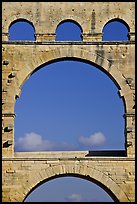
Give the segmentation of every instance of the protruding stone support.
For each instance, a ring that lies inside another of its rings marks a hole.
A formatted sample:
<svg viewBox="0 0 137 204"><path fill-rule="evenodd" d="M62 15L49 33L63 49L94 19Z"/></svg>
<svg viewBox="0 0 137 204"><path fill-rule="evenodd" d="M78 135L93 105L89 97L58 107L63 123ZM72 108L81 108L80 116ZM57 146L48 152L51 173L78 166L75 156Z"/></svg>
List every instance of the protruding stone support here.
<svg viewBox="0 0 137 204"><path fill-rule="evenodd" d="M2 41L8 41L9 37L9 33L2 33Z"/></svg>
<svg viewBox="0 0 137 204"><path fill-rule="evenodd" d="M14 122L15 114L13 113L3 113L2 116L3 125L2 138L2 155L6 157L12 157L14 154Z"/></svg>
<svg viewBox="0 0 137 204"><path fill-rule="evenodd" d="M128 37L129 35L129 40L131 41L135 41L135 33L133 32L129 32Z"/></svg>

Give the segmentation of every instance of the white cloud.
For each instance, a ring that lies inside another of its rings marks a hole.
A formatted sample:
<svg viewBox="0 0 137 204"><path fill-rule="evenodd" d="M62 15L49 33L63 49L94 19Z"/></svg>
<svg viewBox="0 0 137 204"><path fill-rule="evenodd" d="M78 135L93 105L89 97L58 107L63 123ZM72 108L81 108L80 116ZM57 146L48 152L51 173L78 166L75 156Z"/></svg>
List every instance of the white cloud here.
<svg viewBox="0 0 137 204"><path fill-rule="evenodd" d="M103 133L99 132L95 133L92 135L88 137L81 136L79 139L79 143L85 146L86 146L101 145L105 143L106 139Z"/></svg>
<svg viewBox="0 0 137 204"><path fill-rule="evenodd" d="M15 150L18 151L46 151L63 150L75 150L75 146L73 145L68 144L64 142L56 142L52 141L42 138L42 136L36 133L32 132L30 133L26 133L23 137L19 137L15 142Z"/></svg>
<svg viewBox="0 0 137 204"><path fill-rule="evenodd" d="M65 198L67 202L82 202L83 200L82 196L79 194L74 193Z"/></svg>
<svg viewBox="0 0 137 204"><path fill-rule="evenodd" d="M23 137L19 137L15 142L15 151L59 151L67 150L66 151L72 150L73 151L78 150L81 148L76 145L70 144L63 142L58 142L49 140L44 138L40 135L34 132L30 132L32 133L26 133ZM100 145L104 144L106 140L105 136L100 132L98 132L88 137L81 136L79 139L79 144L83 146L90 147L96 145Z"/></svg>

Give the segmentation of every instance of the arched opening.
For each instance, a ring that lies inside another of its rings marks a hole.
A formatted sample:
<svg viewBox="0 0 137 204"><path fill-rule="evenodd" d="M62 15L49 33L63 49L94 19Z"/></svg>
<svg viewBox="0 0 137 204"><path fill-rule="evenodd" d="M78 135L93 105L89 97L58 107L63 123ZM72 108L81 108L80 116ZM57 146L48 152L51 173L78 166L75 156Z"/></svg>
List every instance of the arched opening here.
<svg viewBox="0 0 137 204"><path fill-rule="evenodd" d="M128 26L123 20L119 19L113 19L109 21L108 21L104 27L103 28L103 36L102 40L105 41L125 41L129 40L129 34L128 36L129 31L129 27Z"/></svg>
<svg viewBox="0 0 137 204"><path fill-rule="evenodd" d="M114 194L108 189L103 185L95 180L84 177L83 177L76 175L75 176L70 174L69 176L63 175L54 177L42 182L41 182L33 189L27 195L24 200L24 202L114 202L114 201L118 202L118 201Z"/></svg>
<svg viewBox="0 0 137 204"><path fill-rule="evenodd" d="M124 112L124 108L122 100L118 94L118 88L106 74L96 67L88 63L82 62L75 59L75 61L71 59L67 60L60 59L59 61L47 65L33 74L26 82L23 87L21 96L18 100L15 107L15 112L17 116L15 119L15 151L45 151L84 150L125 150L124 126L124 120L123 116Z"/></svg>
<svg viewBox="0 0 137 204"><path fill-rule="evenodd" d="M81 37L82 29L78 23L72 20L64 20L66 21L62 21L57 27L56 32L56 41L81 41L82 39Z"/></svg>
<svg viewBox="0 0 137 204"><path fill-rule="evenodd" d="M13 21L10 26L9 29L9 40L26 40L35 41L35 29L32 23L29 21L25 19L18 19L14 21Z"/></svg>

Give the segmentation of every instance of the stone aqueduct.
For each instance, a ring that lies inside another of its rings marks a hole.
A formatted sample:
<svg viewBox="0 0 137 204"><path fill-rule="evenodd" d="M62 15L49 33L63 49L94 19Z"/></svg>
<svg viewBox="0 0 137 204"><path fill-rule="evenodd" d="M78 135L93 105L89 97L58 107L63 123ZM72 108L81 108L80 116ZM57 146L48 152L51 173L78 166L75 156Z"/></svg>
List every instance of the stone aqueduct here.
<svg viewBox="0 0 137 204"><path fill-rule="evenodd" d="M135 180L135 171L134 167L135 153L135 64L135 2L41 2L2 2L2 87L2 180L2 196L3 202L23 202L30 192L42 183L51 179L63 176L75 176L89 180L99 185L113 198L115 202L135 202L135 192L134 188ZM63 59L71 59L82 60L96 65L115 82L119 89L119 94L123 99L123 103L125 107L125 156L86 156L89 151L49 152L14 152L14 120L15 116L14 109L16 99L20 97L22 86L25 82L36 70L49 63ZM129 34L129 40L116 42L102 41L102 31L105 24L114 19L120 19L128 26ZM9 41L9 29L11 24L20 19L24 19L31 23L35 29L35 41ZM82 29L82 41L77 41L63 42L55 40L56 34L56 29L59 24L66 20L72 20L80 25Z"/></svg>

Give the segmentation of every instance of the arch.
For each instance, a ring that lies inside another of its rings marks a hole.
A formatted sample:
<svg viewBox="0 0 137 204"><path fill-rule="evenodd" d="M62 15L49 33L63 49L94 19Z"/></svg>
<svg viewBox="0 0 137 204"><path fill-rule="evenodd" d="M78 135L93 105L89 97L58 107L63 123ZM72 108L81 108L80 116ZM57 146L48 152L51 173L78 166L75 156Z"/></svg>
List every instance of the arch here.
<svg viewBox="0 0 137 204"><path fill-rule="evenodd" d="M71 47L71 49L70 49L67 47L63 47L59 48L56 48L46 52L45 55L44 54L41 58L38 54L34 61L30 59L30 68L28 69L27 65L17 73L17 78L19 86L21 87L30 76L39 69L46 65L46 64L50 64L50 63L66 59L77 60L82 61L87 63L91 63L96 66L109 76L114 82L119 89L121 88L120 81L122 81L118 79L123 79L122 74L118 69L118 68L113 65L110 61L97 53L96 54L90 51L84 50L85 49Z"/></svg>
<svg viewBox="0 0 137 204"><path fill-rule="evenodd" d="M126 86L124 82L126 80L125 79L123 75L117 67L113 65L113 61L112 63L108 58L107 60L104 56L100 56L97 52L96 54L90 51L84 50L85 49L71 47L71 50L67 47L63 47L59 48L56 48L52 50L46 52L42 57L38 54L34 61L32 58L27 61L31 64L27 65L25 61L26 66L17 73L16 79L15 83L17 83L18 90L16 90L16 94L21 92L21 88L27 79L35 72L39 69L47 64L58 61L66 59L70 59L82 61L96 66L100 69L111 78L120 91L119 92L120 96L124 98L123 99L125 104L126 101L124 97L126 97L126 93L130 94L130 88L127 84ZM28 65L29 66L29 70L28 67ZM123 84L123 82L124 83L124 87Z"/></svg>
<svg viewBox="0 0 137 204"><path fill-rule="evenodd" d="M119 18L114 18L110 20L104 25L104 26L102 30L103 34L103 38L102 40L114 41L119 40L117 41L122 40L129 40L129 38L128 34L130 30L130 29L127 23L123 20ZM115 33L114 39L110 37L112 36L111 33L114 32L115 32L115 28L119 29L117 30L116 30L116 35ZM113 26L110 29L109 31L109 27L109 26ZM122 34L121 37L120 35L119 37L120 33ZM108 30L105 31L105 29L108 29ZM122 31L122 32L117 32L118 31ZM107 34L108 32L109 36ZM118 36L117 34L118 33Z"/></svg>
<svg viewBox="0 0 137 204"><path fill-rule="evenodd" d="M100 202L98 201L114 202L114 201L105 190L98 185L94 182L84 178L84 176L76 175L78 174L72 174L74 175L68 174L69 175L62 174L62 175L54 177L45 182L41 184L28 195L24 201L25 202L31 202L35 201L40 202L49 202L53 201L58 202ZM44 194L42 193L44 190ZM54 198L53 196L54 193Z"/></svg>
<svg viewBox="0 0 137 204"><path fill-rule="evenodd" d="M8 33L9 31L9 40L32 40L34 41L35 39L35 28L32 22L28 20L23 18L18 18L20 19L17 19L13 21L10 23ZM18 36L19 35L18 31L19 32L23 31L21 32L25 31L20 29L22 29L22 25L20 24L25 24L26 27L25 27L27 30L27 32L24 32L24 34L27 33L27 36L23 35L21 35L21 37L26 37L21 39L20 38L20 36ZM19 26L19 30L17 29L14 30L16 31L13 31L12 37L10 34L10 30L11 30L13 26ZM14 39L14 38L17 33L17 37L17 39Z"/></svg>
<svg viewBox="0 0 137 204"><path fill-rule="evenodd" d="M21 92L21 88L25 82L32 74L45 65L48 64L58 61L67 59L66 60L70 59L77 60L91 64L96 66L109 76L110 78L115 84L118 88L120 97L122 97L123 101L124 109L124 113L126 113L126 109L127 109L126 105L127 102L126 97L130 97L129 96L130 93L132 97L132 94L130 88L127 84L125 86L125 79L121 72L112 64L114 63L110 64L109 60L99 55L83 49L78 48L76 49L69 49L65 47L61 47L63 48L57 48L53 50L47 52L42 58L38 55L34 62L32 59L32 65L30 61L29 70L27 65L24 69L21 69L17 74L15 83L17 83L18 84L14 87L20 87L16 91L17 94ZM125 134L125 150L127 150L126 144L127 138L126 131ZM125 129L126 127L126 120L125 122ZM14 107L15 109L15 105L14 103Z"/></svg>
<svg viewBox="0 0 137 204"><path fill-rule="evenodd" d="M43 183L55 178L66 176L72 176L76 177L83 178L92 182L96 184L105 190L111 197L116 202L125 201L129 201L125 193L113 179L104 173L99 170L98 170L87 165L81 164L58 164L60 165L55 165L48 167L48 168L36 173L34 179L33 175L25 181L27 182L22 185L22 200L24 201L29 194L35 189Z"/></svg>
<svg viewBox="0 0 137 204"><path fill-rule="evenodd" d="M63 41L65 40L70 41L70 40L73 41L71 40L75 41L73 40L77 41L81 41L82 40L81 35L83 31L80 25L75 21L71 19L67 19L62 21L57 25L57 27L55 32L56 34L56 41L60 40ZM76 30L71 33L74 35L71 35L70 29L74 30L74 29ZM69 31L69 35L68 37L68 33ZM65 25L65 30L64 28ZM62 34L63 31L63 36Z"/></svg>

